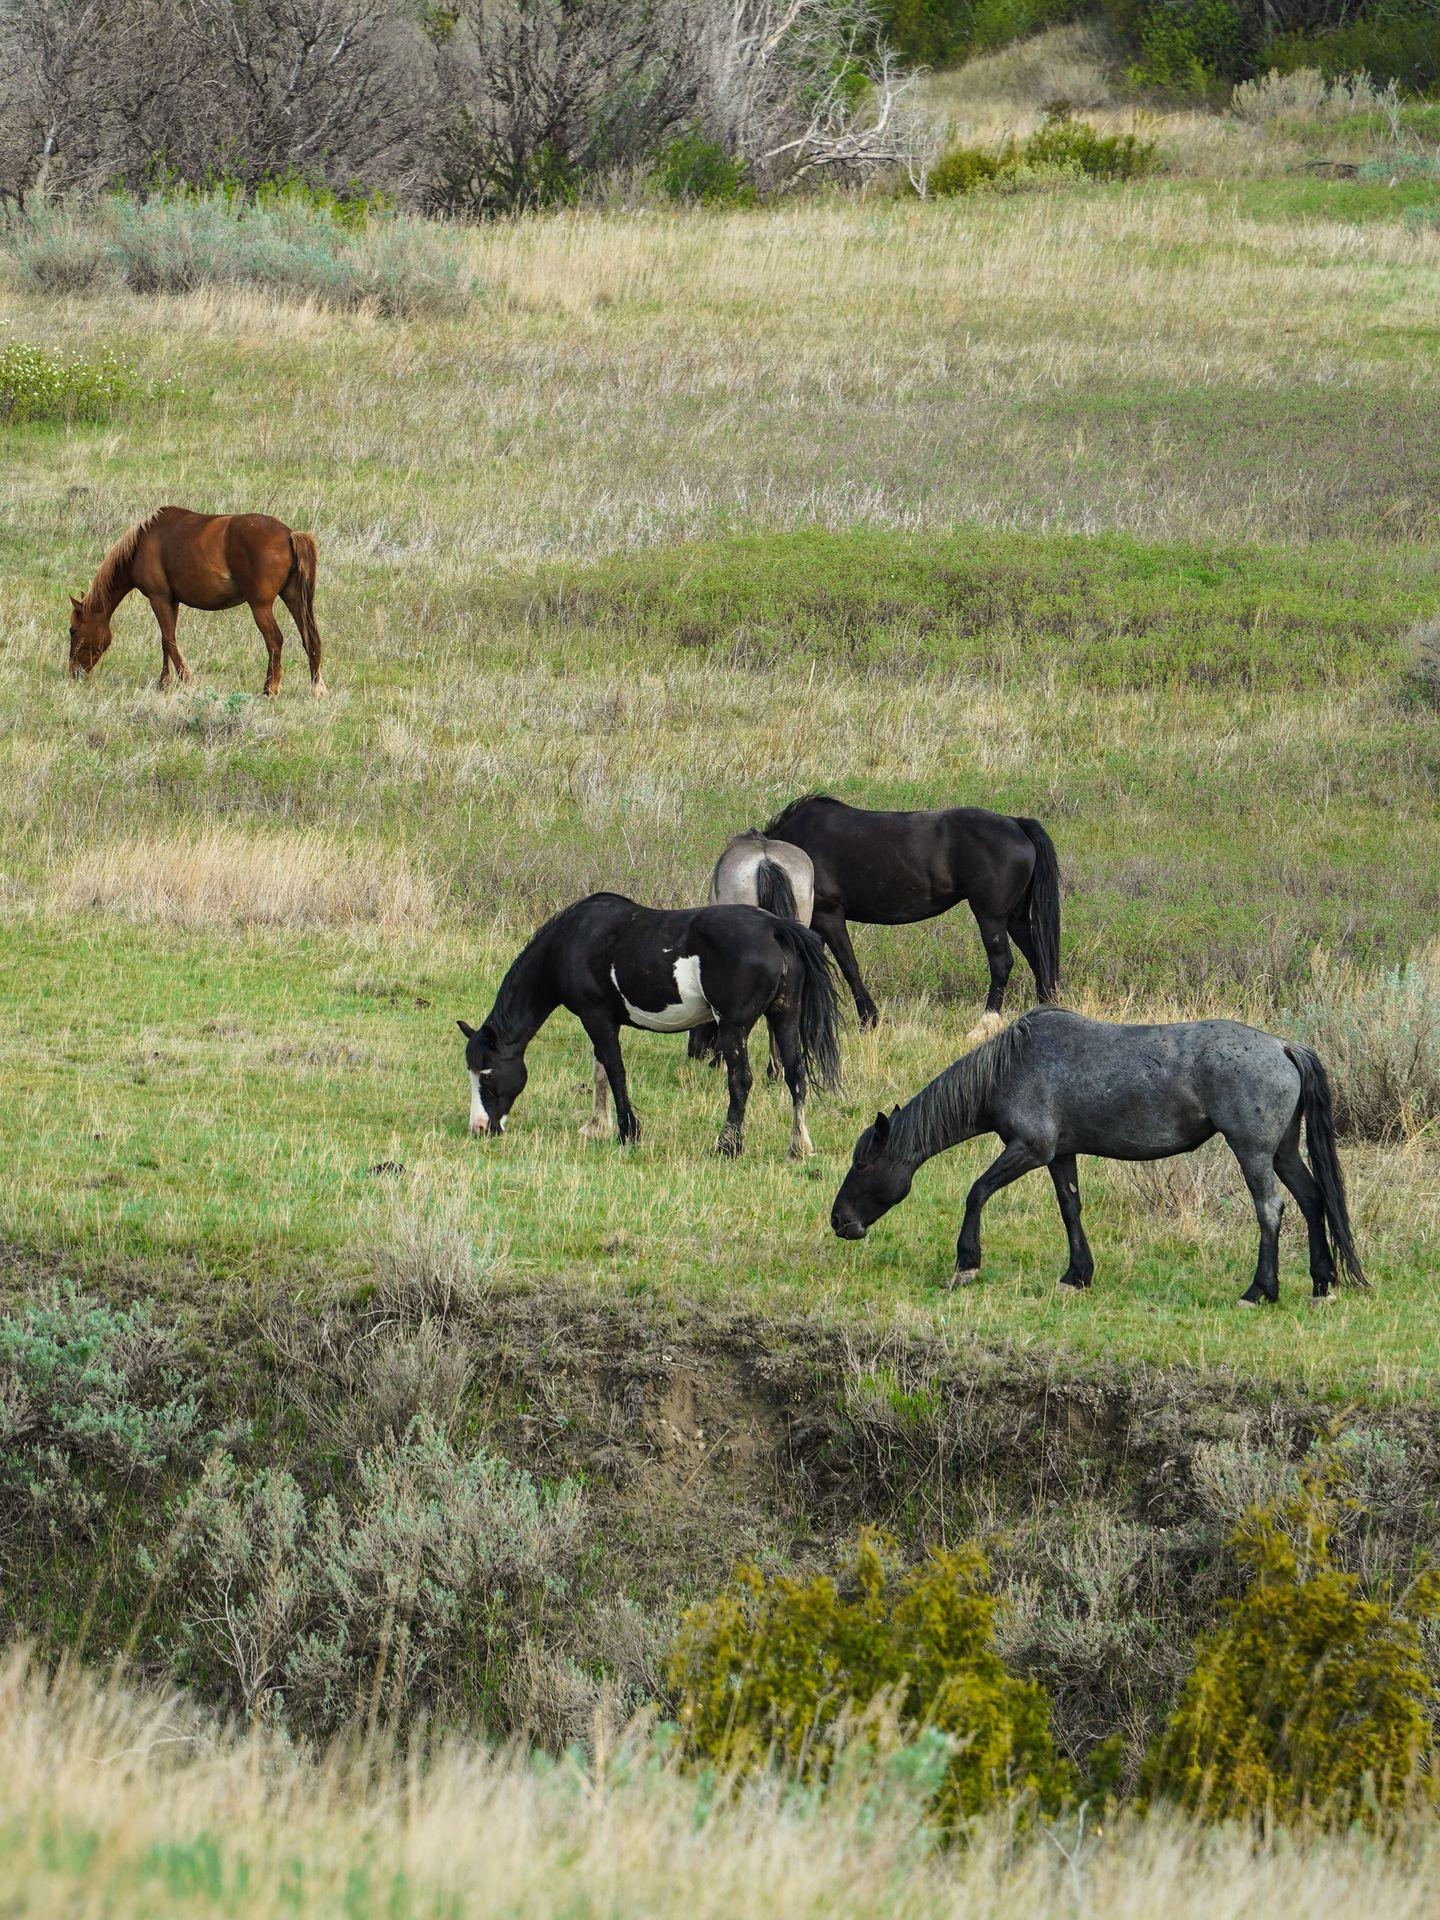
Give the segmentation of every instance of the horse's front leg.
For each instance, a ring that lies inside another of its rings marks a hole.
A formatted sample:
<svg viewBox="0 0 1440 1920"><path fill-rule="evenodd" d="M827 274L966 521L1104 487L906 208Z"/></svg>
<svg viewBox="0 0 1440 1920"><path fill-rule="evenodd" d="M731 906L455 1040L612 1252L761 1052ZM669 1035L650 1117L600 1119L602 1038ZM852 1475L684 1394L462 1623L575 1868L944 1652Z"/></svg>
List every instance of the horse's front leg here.
<svg viewBox="0 0 1440 1920"><path fill-rule="evenodd" d="M1066 1231L1069 1250L1069 1264L1060 1281L1060 1285L1079 1289L1088 1288L1092 1283L1094 1266L1093 1258L1082 1226L1077 1164L1073 1154L1054 1159L1049 1168Z"/></svg>
<svg viewBox="0 0 1440 1920"><path fill-rule="evenodd" d="M770 1023L770 1042L772 1061L778 1059L792 1099L792 1133L789 1154L792 1159L803 1159L812 1154L814 1149L805 1120L805 1108L807 1085L796 1017L793 1013L785 1018L772 1017Z"/></svg>
<svg viewBox="0 0 1440 1920"><path fill-rule="evenodd" d="M743 1125L752 1079L746 1032L737 1026L721 1024L719 1031L718 1048L726 1066L729 1092L729 1105L725 1122L717 1142L717 1153L724 1157L738 1157L743 1149Z"/></svg>
<svg viewBox="0 0 1440 1920"><path fill-rule="evenodd" d="M1042 1157L1023 1141L1015 1140L1007 1144L999 1156L974 1182L967 1195L964 1217L956 1249L956 1264L953 1285L966 1285L977 1277L981 1262L980 1219L983 1207L995 1192L1042 1164Z"/></svg>
<svg viewBox="0 0 1440 1920"><path fill-rule="evenodd" d="M605 1069L597 1055L593 1067L593 1107L591 1117L579 1128L582 1138L598 1140L607 1138L610 1132L609 1095L609 1082Z"/></svg>
<svg viewBox="0 0 1440 1920"><path fill-rule="evenodd" d="M162 672L159 683L161 690L168 688L171 680L172 668L176 671L182 684L191 684L194 676L178 650L176 635L178 620L178 604L162 595L147 596L159 628L162 648Z"/></svg>
<svg viewBox="0 0 1440 1920"><path fill-rule="evenodd" d="M623 1146L639 1143L640 1123L630 1103L626 1073L620 1048L618 1027L607 1019L593 1017L582 1021L593 1048L595 1059L597 1111L600 1100L600 1078L607 1080L614 1103L619 1142Z"/></svg>

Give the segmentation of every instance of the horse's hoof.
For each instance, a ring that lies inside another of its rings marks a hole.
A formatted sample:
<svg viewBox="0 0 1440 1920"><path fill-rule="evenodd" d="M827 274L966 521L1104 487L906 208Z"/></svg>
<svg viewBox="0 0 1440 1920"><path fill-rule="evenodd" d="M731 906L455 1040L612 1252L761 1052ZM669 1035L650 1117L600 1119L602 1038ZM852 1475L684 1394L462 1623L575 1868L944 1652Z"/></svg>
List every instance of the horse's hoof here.
<svg viewBox="0 0 1440 1920"><path fill-rule="evenodd" d="M325 684L321 681L317 680L313 684L312 690L314 698L319 699L326 697L327 690Z"/></svg>
<svg viewBox="0 0 1440 1920"><path fill-rule="evenodd" d="M740 1137L723 1130L717 1141L716 1151L718 1156L733 1159L742 1155L742 1142Z"/></svg>
<svg viewBox="0 0 1440 1920"><path fill-rule="evenodd" d="M1312 1294L1311 1304L1315 1306L1327 1306L1333 1304L1337 1295L1332 1291L1325 1292Z"/></svg>
<svg viewBox="0 0 1440 1920"><path fill-rule="evenodd" d="M609 1125L597 1125L592 1122L586 1122L579 1127L579 1136L586 1141L601 1141L609 1138L610 1130Z"/></svg>
<svg viewBox="0 0 1440 1920"><path fill-rule="evenodd" d="M965 1037L965 1045L970 1046L979 1045L1001 1031L1004 1025L1003 1016L987 1011Z"/></svg>
<svg viewBox="0 0 1440 1920"><path fill-rule="evenodd" d="M978 1279L980 1270L978 1267L962 1268L957 1265L949 1284L952 1289L970 1285Z"/></svg>

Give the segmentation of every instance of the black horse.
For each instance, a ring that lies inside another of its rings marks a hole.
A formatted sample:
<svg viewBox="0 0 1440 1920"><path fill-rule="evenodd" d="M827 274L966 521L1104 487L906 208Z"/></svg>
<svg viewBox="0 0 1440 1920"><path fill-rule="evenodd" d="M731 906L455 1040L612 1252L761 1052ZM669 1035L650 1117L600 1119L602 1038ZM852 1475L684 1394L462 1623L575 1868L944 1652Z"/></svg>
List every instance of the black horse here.
<svg viewBox="0 0 1440 1920"><path fill-rule="evenodd" d="M594 1113L582 1131L590 1138L608 1134L607 1087L613 1097L621 1144L637 1141L641 1129L628 1095L618 1031L625 1026L676 1033L713 1020L717 1027L717 1046L728 1070L729 1108L716 1150L729 1158L741 1153L744 1114L752 1081L747 1047L749 1032L764 1015L793 1101L792 1157L813 1151L803 1112L809 1078L830 1089L839 1083L838 1002L833 974L821 940L807 929L749 906L719 906L679 911L654 911L619 895L599 892L570 905L540 928L507 971L492 1008L479 1030L461 1020L472 1090L471 1131L499 1135L528 1076L523 1057L533 1034L560 1005L578 1016L594 1048Z"/></svg>
<svg viewBox="0 0 1440 1920"><path fill-rule="evenodd" d="M1367 1285L1353 1241L1335 1143L1329 1086L1322 1063L1311 1050L1228 1020L1159 1025L1117 1025L1041 1008L960 1059L889 1116L881 1114L861 1136L831 1214L832 1227L842 1238L862 1239L870 1224L907 1196L917 1167L950 1146L991 1130L1005 1149L969 1189L956 1254L956 1285L974 1280L980 1265L980 1215L992 1194L1034 1168L1048 1166L1067 1233L1070 1259L1060 1284L1080 1288L1090 1286L1094 1263L1081 1224L1076 1154L1131 1160L1159 1159L1193 1150L1219 1132L1236 1156L1251 1193L1261 1233L1256 1274L1242 1304L1278 1300L1278 1239L1283 1203L1276 1177L1296 1199L1307 1225L1313 1296L1324 1300L1337 1280L1336 1259L1356 1284ZM1303 1118L1313 1171L1298 1152Z"/></svg>
<svg viewBox="0 0 1440 1920"><path fill-rule="evenodd" d="M791 803L764 826L764 834L803 848L814 865L813 925L833 951L853 995L862 1026L874 1024L879 1014L859 972L846 921L894 925L930 918L968 900L985 945L990 975L985 1021L997 1026L1013 961L1012 938L1033 970L1040 1000L1054 1000L1058 991L1060 924L1058 868L1053 842L1039 822L966 807L926 812L863 811L825 795L809 795Z"/></svg>

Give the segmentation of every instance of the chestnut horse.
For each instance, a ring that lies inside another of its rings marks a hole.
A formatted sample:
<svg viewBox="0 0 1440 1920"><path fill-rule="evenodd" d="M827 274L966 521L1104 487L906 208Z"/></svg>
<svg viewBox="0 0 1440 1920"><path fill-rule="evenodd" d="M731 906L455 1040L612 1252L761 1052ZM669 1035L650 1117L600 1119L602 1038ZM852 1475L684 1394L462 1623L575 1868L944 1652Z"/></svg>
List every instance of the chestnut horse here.
<svg viewBox="0 0 1440 1920"><path fill-rule="evenodd" d="M173 669L184 684L194 677L175 644L178 610L182 605L210 612L247 604L269 651L263 694L272 698L280 687L283 635L273 611L276 597L284 599L306 649L315 696L326 693L321 673L322 646L314 614L317 549L311 534L291 531L282 521L265 515L208 515L165 505L132 528L109 550L83 600L71 596L69 672L76 677L88 675L111 644L111 616L124 597L137 589L149 600L160 630L163 658L160 688L169 686Z"/></svg>

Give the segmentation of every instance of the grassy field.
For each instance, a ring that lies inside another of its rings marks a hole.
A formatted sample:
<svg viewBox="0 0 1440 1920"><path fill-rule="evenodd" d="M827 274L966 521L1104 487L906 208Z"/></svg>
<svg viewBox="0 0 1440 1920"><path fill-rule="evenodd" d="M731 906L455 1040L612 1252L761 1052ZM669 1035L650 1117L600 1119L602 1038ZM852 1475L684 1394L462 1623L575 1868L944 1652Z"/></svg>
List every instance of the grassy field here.
<svg viewBox="0 0 1440 1920"><path fill-rule="evenodd" d="M827 1206L860 1125L955 1056L981 997L978 938L962 916L858 939L889 1016L877 1037L849 1036L845 1094L815 1107L816 1161L783 1163L783 1100L760 1084L744 1163L713 1163L719 1089L664 1039L630 1041L646 1141L633 1159L577 1140L589 1067L579 1029L557 1016L503 1148L466 1138L456 1014L483 1012L507 959L538 919L586 889L612 885L657 903L696 900L725 836L812 786L877 804L980 803L1044 818L1061 848L1069 997L1112 1013L1236 1012L1292 1031L1308 1003L1312 951L1393 967L1427 946L1440 916L1440 732L1409 686L1413 631L1440 599L1435 301L1440 189L1279 178L1068 191L927 206L874 202L707 216L553 216L463 237L482 295L468 318L406 325L206 292L161 300L0 298L14 332L84 351L115 345L186 394L109 428L16 430L4 448L1 811L5 828L3 1230L15 1253L94 1264L194 1298L359 1285L398 1216L438 1210L468 1224L498 1275L650 1297L941 1326L958 1339L1231 1366L1336 1392L1418 1392L1436 1362L1437 1155L1432 1131L1351 1147L1357 1214L1377 1289L1313 1316L1288 1226L1285 1305L1270 1319L1231 1310L1254 1255L1248 1203L1217 1152L1160 1172L1086 1174L1101 1283L1083 1302L1056 1299L1061 1242L1048 1188L1030 1181L992 1208L985 1285L955 1298L939 1289L978 1144L929 1169L915 1198L859 1250L828 1238ZM330 700L312 705L295 662L278 704L256 701L262 651L243 613L181 622L199 689L160 697L149 610L127 603L113 651L89 685L64 680L64 602L127 523L169 500L275 511L318 535Z"/></svg>

